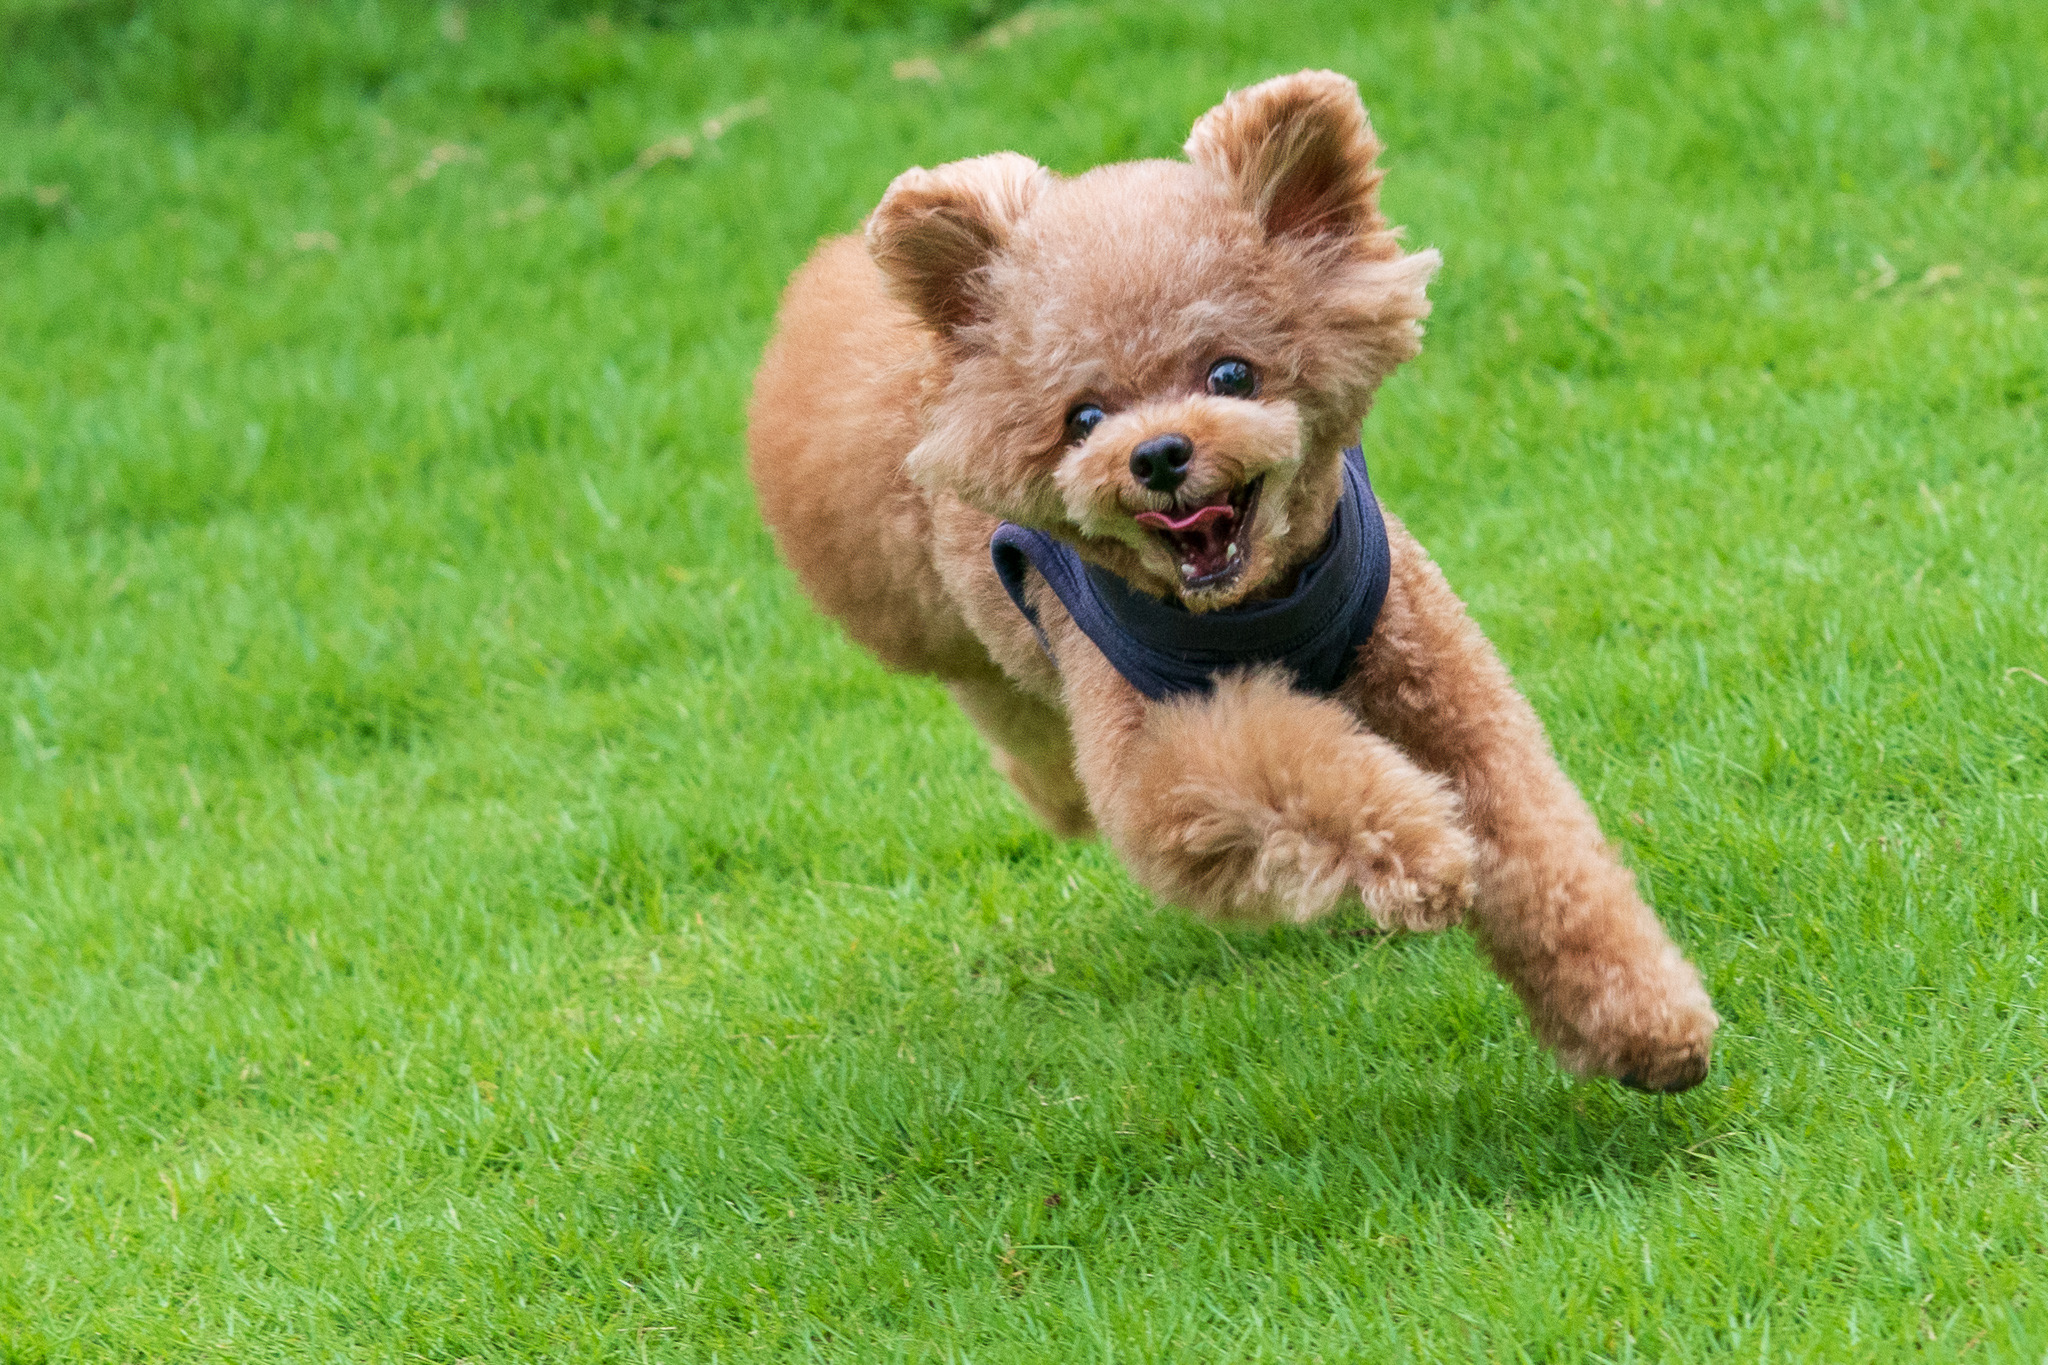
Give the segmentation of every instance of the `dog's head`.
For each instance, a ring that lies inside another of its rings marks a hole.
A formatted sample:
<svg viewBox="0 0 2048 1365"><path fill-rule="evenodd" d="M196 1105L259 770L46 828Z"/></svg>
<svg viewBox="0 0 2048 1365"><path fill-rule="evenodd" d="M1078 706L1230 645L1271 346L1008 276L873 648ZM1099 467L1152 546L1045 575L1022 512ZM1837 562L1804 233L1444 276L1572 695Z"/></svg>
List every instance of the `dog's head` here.
<svg viewBox="0 0 2048 1365"><path fill-rule="evenodd" d="M1236 92L1194 124L1184 162L1123 162L1063 180L1016 153L988 156L898 176L868 222L865 239L893 294L933 330L943 362L926 395L923 438L907 458L911 476L989 513L1055 534L1130 583L1201 611L1231 606L1286 578L1321 545L1341 489L1340 461L1384 376L1416 352L1437 252L1403 253L1377 207L1377 143L1353 82L1332 72L1302 72Z"/></svg>

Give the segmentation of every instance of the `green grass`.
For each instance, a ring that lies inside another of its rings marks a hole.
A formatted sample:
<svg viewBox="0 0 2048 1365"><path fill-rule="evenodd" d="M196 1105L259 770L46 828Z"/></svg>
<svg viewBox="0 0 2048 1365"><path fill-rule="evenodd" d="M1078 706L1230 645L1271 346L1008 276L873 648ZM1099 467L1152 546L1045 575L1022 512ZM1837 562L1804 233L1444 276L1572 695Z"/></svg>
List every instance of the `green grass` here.
<svg viewBox="0 0 2048 1365"><path fill-rule="evenodd" d="M2048 322L2048 7L2026 3L1567 0L1038 10L1008 45L960 39L964 3L915 28L834 23L879 7L819 4L803 26L687 28L549 12L5 2L0 178L0 1361L295 1360L2041 1360L2048 1351ZM1709 1082L1663 1102L1559 1075L1462 935L1382 941L1328 929L1229 937L1151 905L1101 847L1058 845L1028 823L938 688L885 674L809 611L762 534L741 469L743 399L782 281L819 235L851 228L901 167L1012 146L1063 170L1173 149L1229 86L1314 64L1356 75L1390 148L1389 209L1446 259L1426 355L1389 385L1366 433L1377 485L1445 564L1550 724L1560 753L1708 979L1727 1021ZM642 148L681 132L696 154L630 173ZM923 56L942 80L892 79L891 63ZM760 111L707 140L706 118Z"/></svg>

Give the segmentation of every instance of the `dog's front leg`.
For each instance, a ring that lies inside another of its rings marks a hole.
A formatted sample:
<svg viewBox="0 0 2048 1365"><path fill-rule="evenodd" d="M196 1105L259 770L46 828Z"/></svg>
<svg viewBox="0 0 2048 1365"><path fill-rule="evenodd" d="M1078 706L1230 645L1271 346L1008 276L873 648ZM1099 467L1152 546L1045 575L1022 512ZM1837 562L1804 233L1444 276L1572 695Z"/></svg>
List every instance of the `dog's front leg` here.
<svg viewBox="0 0 2048 1365"><path fill-rule="evenodd" d="M1572 1070L1607 1074L1639 1089L1683 1091L1705 1076L1717 1018L1695 972L1639 897L1632 876L1605 842L1589 809L1555 760L1540 722L1427 553L1389 516L1394 572L1385 606L1358 673L1346 688L1368 723L1430 769L1447 775L1464 801L1467 821L1479 843L1478 892L1471 920L1495 969L1518 991L1538 1034Z"/></svg>
<svg viewBox="0 0 2048 1365"><path fill-rule="evenodd" d="M1450 787L1365 730L1344 706L1296 692L1271 672L1226 677L1213 692L1154 704L1135 691L1070 624L1055 642L1075 744L1076 767L1098 824L1138 879L1162 898L1219 918L1301 924L1355 897L1382 926L1424 930L1455 924L1471 898L1473 847Z"/></svg>

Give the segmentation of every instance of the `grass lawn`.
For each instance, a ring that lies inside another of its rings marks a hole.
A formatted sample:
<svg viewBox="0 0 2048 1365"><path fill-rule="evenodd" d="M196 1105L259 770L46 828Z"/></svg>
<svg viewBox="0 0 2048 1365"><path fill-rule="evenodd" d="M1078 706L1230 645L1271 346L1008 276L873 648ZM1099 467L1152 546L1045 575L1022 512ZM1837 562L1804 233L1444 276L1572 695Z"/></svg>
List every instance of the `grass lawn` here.
<svg viewBox="0 0 2048 1365"><path fill-rule="evenodd" d="M897 27L860 5L782 26L671 27L397 2L0 0L0 1362L535 1360L2042 1361L2048 1328L2048 10L2029 0L1597 0L1042 8L978 33L971 3ZM1148 901L1099 845L1061 845L1034 828L936 686L886 674L811 612L773 556L742 473L743 404L782 281L820 235L853 228L897 170L1008 146L1062 169L1176 151L1190 121L1235 84L1320 64L1355 75L1389 147L1388 209L1446 257L1425 356L1391 382L1365 432L1376 483L1466 594L1727 1018L1708 1083L1667 1101L1561 1075L1462 934L1384 940L1341 926L1225 935Z"/></svg>

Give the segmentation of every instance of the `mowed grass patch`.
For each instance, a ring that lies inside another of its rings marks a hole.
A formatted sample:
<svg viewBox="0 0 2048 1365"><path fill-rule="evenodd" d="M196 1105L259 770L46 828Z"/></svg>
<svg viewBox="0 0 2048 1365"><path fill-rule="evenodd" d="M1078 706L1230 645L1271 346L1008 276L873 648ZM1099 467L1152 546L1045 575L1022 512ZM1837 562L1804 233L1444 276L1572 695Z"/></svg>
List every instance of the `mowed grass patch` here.
<svg viewBox="0 0 2048 1365"><path fill-rule="evenodd" d="M246 1359L2040 1360L2048 1345L2043 883L2048 883L2048 325L2048 13L2017 4L1498 5L1033 8L989 31L824 9L783 28L367 6L317 24L280 82L278 16L220 1L187 25L20 2L0 136L0 1156L0 1361ZM1388 211L1447 257L1424 357L1390 383L1365 431L1376 483L1464 591L1727 1016L1712 1078L1661 1101L1560 1076L1462 936L1388 940L1339 926L1228 936L1151 905L1099 845L1060 845L1031 826L937 687L885 674L812 613L773 557L742 476L743 403L782 282L821 234L850 230L902 167L1013 147L1062 170L1177 149L1190 121L1232 85L1321 64L1357 77L1389 151Z"/></svg>

